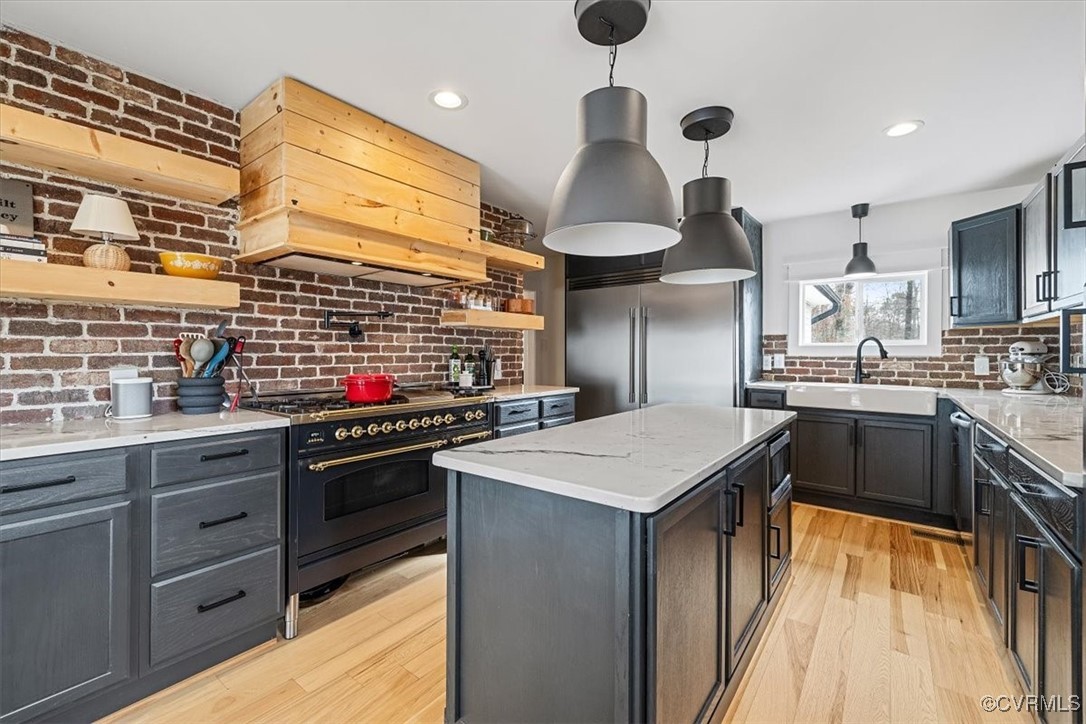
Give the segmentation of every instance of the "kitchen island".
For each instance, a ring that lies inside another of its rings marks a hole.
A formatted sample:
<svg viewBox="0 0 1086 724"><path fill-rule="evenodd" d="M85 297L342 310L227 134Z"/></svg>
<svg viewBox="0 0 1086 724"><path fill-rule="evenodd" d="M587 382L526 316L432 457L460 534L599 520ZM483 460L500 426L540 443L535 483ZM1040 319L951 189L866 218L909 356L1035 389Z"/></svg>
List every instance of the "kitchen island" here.
<svg viewBox="0 0 1086 724"><path fill-rule="evenodd" d="M447 721L697 721L721 719L787 578L790 543L788 431L795 416L790 412L691 405L662 405L435 454L434 463L449 469L448 544L449 555Z"/></svg>

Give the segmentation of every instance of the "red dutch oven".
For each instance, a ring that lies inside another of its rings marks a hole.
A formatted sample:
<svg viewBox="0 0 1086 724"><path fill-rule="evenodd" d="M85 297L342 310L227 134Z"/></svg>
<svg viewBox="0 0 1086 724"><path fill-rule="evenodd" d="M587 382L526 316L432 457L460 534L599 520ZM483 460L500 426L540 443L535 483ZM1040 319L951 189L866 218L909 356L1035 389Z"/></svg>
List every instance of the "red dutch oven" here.
<svg viewBox="0 0 1086 724"><path fill-rule="evenodd" d="M391 397L395 380L394 376L385 374L352 374L346 376L342 382L348 401L359 403L374 403L388 401Z"/></svg>

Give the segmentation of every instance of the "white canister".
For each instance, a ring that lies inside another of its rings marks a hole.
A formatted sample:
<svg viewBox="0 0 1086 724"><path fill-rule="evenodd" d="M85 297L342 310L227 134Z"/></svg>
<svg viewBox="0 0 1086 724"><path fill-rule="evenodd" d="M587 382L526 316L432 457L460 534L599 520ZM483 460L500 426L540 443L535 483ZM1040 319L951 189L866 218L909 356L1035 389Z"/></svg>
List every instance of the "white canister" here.
<svg viewBox="0 0 1086 724"><path fill-rule="evenodd" d="M469 372L461 372L459 379L459 387L472 387L474 384L474 375Z"/></svg>
<svg viewBox="0 0 1086 724"><path fill-rule="evenodd" d="M144 418L152 416L152 379L148 377L138 377L123 379L114 379L111 383L111 403L110 410L106 412L114 419L120 420Z"/></svg>

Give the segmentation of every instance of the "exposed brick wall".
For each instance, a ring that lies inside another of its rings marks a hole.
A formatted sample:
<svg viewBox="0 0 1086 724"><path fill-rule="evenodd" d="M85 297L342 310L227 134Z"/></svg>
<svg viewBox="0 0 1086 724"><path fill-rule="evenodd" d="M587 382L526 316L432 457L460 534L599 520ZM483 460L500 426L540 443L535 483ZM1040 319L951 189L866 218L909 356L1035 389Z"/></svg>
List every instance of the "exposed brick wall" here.
<svg viewBox="0 0 1086 724"><path fill-rule="evenodd" d="M1040 341L1047 345L1052 354L1058 354L1059 340L1059 327L1007 327L952 328L943 332L943 352L942 356L895 358L891 349L889 359L881 360L868 349L864 358L864 369L872 374L869 383L921 386L983 389L1001 389L1005 386L998 376L998 359L1006 354L1010 344L1020 340ZM764 335L765 354L786 354L786 365L783 371L762 372L762 379L786 382L817 382L844 383L851 382L855 366L855 357L800 357L787 355L787 335ZM989 356L993 374L986 376L976 376L973 371L973 358L978 355ZM1082 378L1073 374L1070 378L1073 394L1082 394Z"/></svg>
<svg viewBox="0 0 1086 724"><path fill-rule="evenodd" d="M451 344L475 350L488 342L501 359L506 383L523 380L523 338L520 332L454 329L439 326L440 310L452 305L452 290L426 290L228 261L237 252L237 206L233 201L218 207L123 189L83 179L0 163L0 175L33 183L36 233L49 245L49 263L80 264L82 252L93 240L69 234L68 228L85 190L126 198L142 239L124 245L133 260L133 271L158 273L158 251L194 251L226 258L220 278L241 284L241 308L220 311L7 300L0 302L0 423L101 416L108 398L108 367L130 363L149 371L155 382L156 411L173 410L178 370L171 342L181 330L205 332L226 318L230 334L248 336L245 360L260 390L329 387L351 371L385 371L406 382L443 380ZM0 99L7 103L192 155L237 165L239 136L237 111L5 26L0 33ZM384 308L396 315L386 322L362 323L367 337L363 343L351 342L345 331L319 329L325 309L371 311ZM523 293L523 275L491 270L492 283L473 287L506 298ZM495 229L509 212L482 204L481 228Z"/></svg>

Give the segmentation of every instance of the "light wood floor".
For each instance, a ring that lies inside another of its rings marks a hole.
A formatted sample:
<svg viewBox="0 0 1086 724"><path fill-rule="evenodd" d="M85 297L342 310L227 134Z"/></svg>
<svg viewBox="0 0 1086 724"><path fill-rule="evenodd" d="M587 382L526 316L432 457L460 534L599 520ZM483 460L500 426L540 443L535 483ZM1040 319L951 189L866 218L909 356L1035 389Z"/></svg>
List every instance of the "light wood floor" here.
<svg viewBox="0 0 1086 724"><path fill-rule="evenodd" d="M1026 715L982 713L979 697L1019 692L1002 647L996 645L988 615L971 582L967 547L914 536L908 525L799 505L794 508L794 574L727 717L734 722L911 722L1033 721ZM302 611L299 638L268 644L110 716L115 722L440 722L444 708L445 554L440 548L395 561L366 575L356 576L331 600Z"/></svg>

